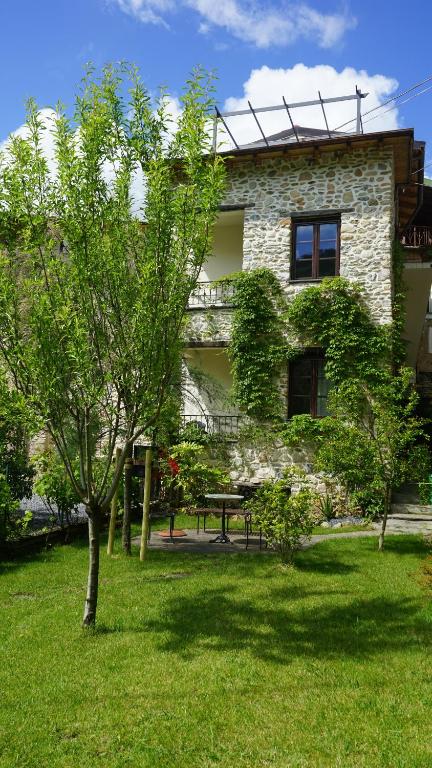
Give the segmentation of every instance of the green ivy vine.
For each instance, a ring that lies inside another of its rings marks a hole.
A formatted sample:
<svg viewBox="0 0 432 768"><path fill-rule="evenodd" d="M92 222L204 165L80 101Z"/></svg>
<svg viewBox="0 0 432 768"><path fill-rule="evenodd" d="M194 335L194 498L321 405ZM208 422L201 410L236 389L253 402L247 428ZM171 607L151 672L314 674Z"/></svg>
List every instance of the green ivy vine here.
<svg viewBox="0 0 432 768"><path fill-rule="evenodd" d="M393 250L393 297L392 302L393 322L387 325L377 325L373 320L361 289L358 285L342 277L325 278L319 284L305 288L289 301L284 296L278 279L271 270L263 268L234 274L235 283L233 327L229 350L233 374L233 392L235 400L246 414L259 420L276 421L281 417L282 402L278 385L278 379L282 366L308 347L323 347L326 357L326 376L336 387L353 378L374 387L384 382L391 371L397 371L403 363L405 351L402 335L405 319L405 292L403 280L403 251L396 243ZM287 341L296 337L295 346Z"/></svg>
<svg viewBox="0 0 432 768"><path fill-rule="evenodd" d="M281 414L281 401L278 385L278 377L282 363L286 362L290 352L284 334L284 325L282 311L284 304L280 283L272 271L264 268L235 274L234 311L231 339L228 352L231 360L233 379L233 392L235 400L247 415L264 420L277 419Z"/></svg>
<svg viewBox="0 0 432 768"><path fill-rule="evenodd" d="M334 385L338 386L348 379L354 378L374 384L378 384L389 367L392 355L388 326L380 326L374 323L358 286L342 277L323 279L322 283L304 289L288 304L285 316L287 326L297 337L302 347L320 346L326 351L326 376Z"/></svg>

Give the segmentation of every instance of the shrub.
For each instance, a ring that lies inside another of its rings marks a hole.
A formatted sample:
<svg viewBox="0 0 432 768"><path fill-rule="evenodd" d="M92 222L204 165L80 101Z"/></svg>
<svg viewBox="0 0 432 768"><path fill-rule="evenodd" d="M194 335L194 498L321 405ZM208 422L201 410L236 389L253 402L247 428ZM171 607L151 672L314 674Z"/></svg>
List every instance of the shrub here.
<svg viewBox="0 0 432 768"><path fill-rule="evenodd" d="M315 509L317 498L315 493L308 488L302 488L295 495L291 495L290 489L287 485L287 477L283 479L265 481L261 487L245 505L247 510L253 514L256 525L260 527L270 545L280 552L283 562L291 564L303 537L310 537L316 521L316 513Z"/></svg>
<svg viewBox="0 0 432 768"><path fill-rule="evenodd" d="M26 532L32 517L31 512L27 512L21 517L19 513L19 501L13 498L12 492L5 476L0 473L0 542L10 538L15 538L21 536Z"/></svg>
<svg viewBox="0 0 432 768"><path fill-rule="evenodd" d="M162 463L162 484L165 494L180 492L183 504L186 508L202 501L205 494L222 490L229 482L229 478L225 471L216 466L212 466L206 458L203 446L193 442L183 442L172 447L168 456Z"/></svg>
<svg viewBox="0 0 432 768"><path fill-rule="evenodd" d="M49 449L37 455L34 460L38 475L34 485L36 493L43 497L53 517L58 523L62 527L70 524L72 512L78 509L79 500L73 489L70 481L67 475L63 462L57 452L53 449Z"/></svg>

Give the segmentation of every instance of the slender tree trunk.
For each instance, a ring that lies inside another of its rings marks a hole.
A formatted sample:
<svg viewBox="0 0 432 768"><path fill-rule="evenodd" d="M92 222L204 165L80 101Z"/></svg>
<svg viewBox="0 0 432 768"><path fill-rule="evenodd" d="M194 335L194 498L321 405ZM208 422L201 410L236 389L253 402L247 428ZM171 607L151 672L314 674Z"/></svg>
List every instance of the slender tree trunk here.
<svg viewBox="0 0 432 768"><path fill-rule="evenodd" d="M145 464L144 490L143 503L143 508L142 527L140 549L140 561L144 561L146 556L148 542L149 524L150 497L151 491L151 480L152 458L152 448L146 449Z"/></svg>
<svg viewBox="0 0 432 768"><path fill-rule="evenodd" d="M116 521L117 516L118 494L119 489L117 485L111 504L110 517L108 539L107 550L107 554L111 556L113 554L115 533ZM117 468L121 452L121 448L116 448L116 458L115 465Z"/></svg>
<svg viewBox="0 0 432 768"><path fill-rule="evenodd" d="M99 568L100 527L100 512L97 510L89 512L88 526L89 536L89 564L87 588L87 592L84 610L83 623L83 627L95 626L98 594Z"/></svg>
<svg viewBox="0 0 432 768"><path fill-rule="evenodd" d="M132 477L133 461L131 456L132 448L130 450L130 454L126 459L124 467L124 509L123 516L122 539L122 547L125 554L130 555L131 553L131 524L132 502Z"/></svg>
<svg viewBox="0 0 432 768"><path fill-rule="evenodd" d="M390 510L391 502L391 487L387 486L385 491L384 512L381 530L379 535L378 548L379 551L383 551L384 547L384 539L386 528L388 515Z"/></svg>

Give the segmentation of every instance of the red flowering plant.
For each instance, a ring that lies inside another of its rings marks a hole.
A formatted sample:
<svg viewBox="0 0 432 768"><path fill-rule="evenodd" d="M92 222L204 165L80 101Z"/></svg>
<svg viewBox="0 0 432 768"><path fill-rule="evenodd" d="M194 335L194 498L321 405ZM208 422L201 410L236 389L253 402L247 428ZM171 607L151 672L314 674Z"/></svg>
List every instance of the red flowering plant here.
<svg viewBox="0 0 432 768"><path fill-rule="evenodd" d="M203 503L205 494L222 491L230 484L230 479L226 471L210 463L205 454L205 447L193 442L183 442L171 447L169 454L161 458L161 476L162 488L165 496L180 498L181 509L185 511L198 504Z"/></svg>

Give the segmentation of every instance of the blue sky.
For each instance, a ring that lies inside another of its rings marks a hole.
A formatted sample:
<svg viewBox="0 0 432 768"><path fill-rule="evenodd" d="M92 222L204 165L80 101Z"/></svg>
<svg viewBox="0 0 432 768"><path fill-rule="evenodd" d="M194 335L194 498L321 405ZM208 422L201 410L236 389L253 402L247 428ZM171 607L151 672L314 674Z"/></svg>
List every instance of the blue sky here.
<svg viewBox="0 0 432 768"><path fill-rule="evenodd" d="M432 21L432 3L428 0L412 0L408 3L397 0L309 0L299 3L276 0L179 0L37 0L3 1L0 8L2 109L0 113L0 141L24 122L24 100L32 94L41 107L53 106L58 99L70 106L85 61L92 60L98 67L109 61L128 60L138 65L149 89L165 84L174 96L178 95L185 79L194 65L201 64L218 72L218 98L220 106L242 107L246 93L255 105L281 101L282 91L288 100L315 97L319 87L323 96L351 91L357 82L372 93L364 103L365 110L383 101L397 89L402 89L432 74L432 65L428 59ZM414 127L417 138L429 141L428 160L432 160L432 95L431 91L372 122L368 128ZM319 113L295 116L297 123L319 125ZM333 112L330 122L336 125L342 113Z"/></svg>

